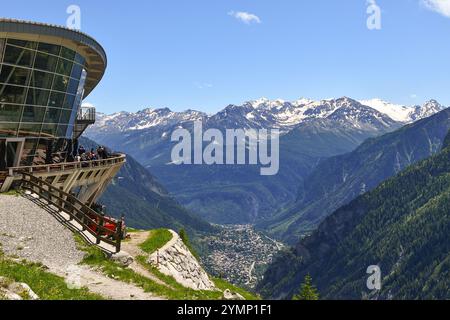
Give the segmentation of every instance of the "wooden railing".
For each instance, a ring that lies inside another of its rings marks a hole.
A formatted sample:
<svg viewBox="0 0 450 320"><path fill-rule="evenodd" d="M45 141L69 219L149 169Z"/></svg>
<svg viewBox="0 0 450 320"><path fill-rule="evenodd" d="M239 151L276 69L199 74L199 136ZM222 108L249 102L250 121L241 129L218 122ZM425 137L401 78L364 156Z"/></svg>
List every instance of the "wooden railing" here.
<svg viewBox="0 0 450 320"><path fill-rule="evenodd" d="M69 221L75 220L82 227L82 231L87 231L96 238L96 244L99 245L102 241L115 247L116 252L120 252L122 239L124 234L123 230L124 224L123 218L118 220L103 216L81 202L74 196L63 191L53 186L49 183L26 172L21 172L22 178L21 183L21 187L36 194L61 211L66 212L69 216ZM113 227L112 229L105 227L106 223Z"/></svg>
<svg viewBox="0 0 450 320"><path fill-rule="evenodd" d="M30 173L44 173L63 172L67 170L78 169L96 168L109 167L116 164L122 163L126 161L126 156L123 154L116 154L107 159L90 161L72 162L62 163L56 164L40 165L30 166L14 167L8 168L9 172L9 176L19 175L24 172Z"/></svg>

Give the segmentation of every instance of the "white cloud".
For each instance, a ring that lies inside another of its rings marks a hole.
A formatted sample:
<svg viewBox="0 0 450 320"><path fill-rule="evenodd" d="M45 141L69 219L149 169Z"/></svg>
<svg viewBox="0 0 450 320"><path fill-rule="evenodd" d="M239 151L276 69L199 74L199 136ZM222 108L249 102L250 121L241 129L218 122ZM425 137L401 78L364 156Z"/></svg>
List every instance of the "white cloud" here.
<svg viewBox="0 0 450 320"><path fill-rule="evenodd" d="M421 0L424 5L429 9L439 13L442 15L450 18L450 0Z"/></svg>
<svg viewBox="0 0 450 320"><path fill-rule="evenodd" d="M413 93L413 94L410 95L410 98L413 99L417 99L418 97L418 95Z"/></svg>
<svg viewBox="0 0 450 320"><path fill-rule="evenodd" d="M91 103L87 102L86 102L82 102L82 107L94 107L96 106Z"/></svg>
<svg viewBox="0 0 450 320"><path fill-rule="evenodd" d="M199 89L205 89L212 88L213 86L213 85L209 83L205 83L195 82L194 85Z"/></svg>
<svg viewBox="0 0 450 320"><path fill-rule="evenodd" d="M259 24L262 22L260 18L256 15L251 13L245 12L237 12L231 11L227 14L237 19L246 24L256 23Z"/></svg>

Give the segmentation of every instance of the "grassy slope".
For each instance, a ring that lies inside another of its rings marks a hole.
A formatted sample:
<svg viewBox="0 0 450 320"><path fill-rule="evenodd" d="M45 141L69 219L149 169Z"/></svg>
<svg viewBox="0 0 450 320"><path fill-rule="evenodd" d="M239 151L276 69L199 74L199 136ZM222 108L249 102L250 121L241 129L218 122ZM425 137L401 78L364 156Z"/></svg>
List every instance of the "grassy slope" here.
<svg viewBox="0 0 450 320"><path fill-rule="evenodd" d="M113 277L127 283L132 283L144 289L144 291L155 294L157 296L164 297L170 300L218 300L222 298L222 292L216 291L195 290L187 288L176 282L174 278L163 274L154 267L147 263L144 256L137 257L137 262L163 282L165 284L160 284L129 269L120 266L107 258L98 248L86 246L82 240L77 238L80 249L84 250L87 254L83 263L94 267L98 267L102 272L108 276ZM167 233L162 230L155 230L149 237L148 242L144 242L144 246L151 252L162 246L169 241ZM228 289L234 292L238 292L248 300L260 299L251 293L236 287L220 279L211 279L221 291ZM162 239L157 239L159 234Z"/></svg>
<svg viewBox="0 0 450 320"><path fill-rule="evenodd" d="M39 296L41 300L100 300L104 298L99 295L91 293L85 288L77 289L69 289L64 279L60 277L45 271L42 265L23 261L19 263L6 258L0 251L0 275L16 282L22 282L28 284L35 293Z"/></svg>
<svg viewBox="0 0 450 320"><path fill-rule="evenodd" d="M165 229L156 229L158 230L153 230L146 241L140 245L141 249L145 252L149 254L151 254L157 250L161 248L172 239L173 235L172 234L169 230Z"/></svg>

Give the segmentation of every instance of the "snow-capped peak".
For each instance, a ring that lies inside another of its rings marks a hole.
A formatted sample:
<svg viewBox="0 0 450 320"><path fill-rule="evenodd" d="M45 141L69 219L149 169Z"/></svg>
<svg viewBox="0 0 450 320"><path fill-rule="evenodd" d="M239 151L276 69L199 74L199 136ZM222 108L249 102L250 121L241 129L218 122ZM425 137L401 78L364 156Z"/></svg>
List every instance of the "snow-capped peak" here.
<svg viewBox="0 0 450 320"><path fill-rule="evenodd" d="M307 105L314 103L315 103L315 101L311 99L307 98L301 98L292 102L292 106L293 105L297 107Z"/></svg>
<svg viewBox="0 0 450 320"><path fill-rule="evenodd" d="M378 111L387 115L394 120L406 123L410 123L430 116L444 109L444 107L435 100L431 100L427 102L421 106L408 106L390 103L385 101L381 99L372 99L370 100L364 100L359 102L362 104L368 106Z"/></svg>
<svg viewBox="0 0 450 320"><path fill-rule="evenodd" d="M410 122L411 120L410 116L412 108L404 105L396 104L391 103L378 98L373 99L358 101L362 104L370 107L382 113L387 115L391 118L396 121L403 122Z"/></svg>

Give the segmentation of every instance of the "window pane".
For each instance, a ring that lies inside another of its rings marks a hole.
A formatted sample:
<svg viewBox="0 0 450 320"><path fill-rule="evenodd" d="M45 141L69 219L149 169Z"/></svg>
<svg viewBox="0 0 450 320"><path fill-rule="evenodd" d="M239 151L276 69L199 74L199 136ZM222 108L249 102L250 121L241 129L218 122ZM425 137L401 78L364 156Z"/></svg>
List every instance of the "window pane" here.
<svg viewBox="0 0 450 320"><path fill-rule="evenodd" d="M50 97L48 105L52 107L57 107L61 108L63 106L65 95L64 93L52 92L50 96Z"/></svg>
<svg viewBox="0 0 450 320"><path fill-rule="evenodd" d="M49 98L50 91L37 89L30 88L28 91L27 101L26 103L30 105L35 105L46 106Z"/></svg>
<svg viewBox="0 0 450 320"><path fill-rule="evenodd" d="M22 112L23 107L21 106L4 104L0 104L0 121L3 122L19 122Z"/></svg>
<svg viewBox="0 0 450 320"><path fill-rule="evenodd" d="M68 109L72 109L73 107L74 102L75 100L75 96L71 95L68 95L67 93L66 98L64 102L63 108Z"/></svg>
<svg viewBox="0 0 450 320"><path fill-rule="evenodd" d="M72 110L62 110L61 113L61 117L59 122L62 124L67 124L69 123L72 112Z"/></svg>
<svg viewBox="0 0 450 320"><path fill-rule="evenodd" d="M48 140L46 139L41 138L38 143L36 147L36 156L34 160L34 164L39 164L40 161L43 165L46 154L48 142Z"/></svg>
<svg viewBox="0 0 450 320"><path fill-rule="evenodd" d="M66 137L66 135L68 127L67 125L60 125L58 126L57 135L59 137Z"/></svg>
<svg viewBox="0 0 450 320"><path fill-rule="evenodd" d="M71 75L72 67L73 63L67 60L60 58L58 63L58 67L57 68L56 73L64 75L69 76Z"/></svg>
<svg viewBox="0 0 450 320"><path fill-rule="evenodd" d="M61 52L61 56L69 60L74 60L76 53L76 52L70 49L63 47L62 46Z"/></svg>
<svg viewBox="0 0 450 320"><path fill-rule="evenodd" d="M0 78L0 82L3 83L7 83L8 80L14 68L15 67L4 65L1 68Z"/></svg>
<svg viewBox="0 0 450 320"><path fill-rule="evenodd" d="M36 152L36 148L38 141L37 139L26 139L24 145L22 153L21 161L21 165L31 165L33 157Z"/></svg>
<svg viewBox="0 0 450 320"><path fill-rule="evenodd" d="M5 41L4 39L0 39L0 64L3 60L3 53L4 49Z"/></svg>
<svg viewBox="0 0 450 320"><path fill-rule="evenodd" d="M59 121L61 113L61 109L57 108L48 108L46 114L45 118L44 123L59 123Z"/></svg>
<svg viewBox="0 0 450 320"><path fill-rule="evenodd" d="M37 137L40 135L41 125L42 124L24 124L22 123L19 129L19 136L32 136Z"/></svg>
<svg viewBox="0 0 450 320"><path fill-rule="evenodd" d="M66 92L69 82L69 77L65 76L55 76L55 80L53 84L53 90L57 90L59 91Z"/></svg>
<svg viewBox="0 0 450 320"><path fill-rule="evenodd" d="M8 39L7 43L12 44L18 46L27 48L35 50L36 48L37 43L36 42L21 40L12 39Z"/></svg>
<svg viewBox="0 0 450 320"><path fill-rule="evenodd" d="M3 69L2 70L0 76L0 82L13 84L18 85L27 86L30 74L30 71L31 70L17 67L6 66L6 65L1 68Z"/></svg>
<svg viewBox="0 0 450 320"><path fill-rule="evenodd" d="M53 79L53 74L39 71L35 70L34 72L33 70L31 85L33 87L49 89L51 88Z"/></svg>
<svg viewBox="0 0 450 320"><path fill-rule="evenodd" d="M34 68L43 70L51 72L54 72L56 68L57 58L43 53L37 53L35 62L34 67Z"/></svg>
<svg viewBox="0 0 450 320"><path fill-rule="evenodd" d="M80 79L83 68L82 66L78 64L74 64L73 69L71 75L71 77L77 79L77 80Z"/></svg>
<svg viewBox="0 0 450 320"><path fill-rule="evenodd" d="M22 120L22 122L31 122L42 123L46 111L45 107L25 106L24 109Z"/></svg>
<svg viewBox="0 0 450 320"><path fill-rule="evenodd" d="M6 63L23 66L30 67L32 66L32 64L34 56L34 52L31 51L26 49L16 48L18 47L7 46L5 52L4 62Z"/></svg>
<svg viewBox="0 0 450 320"><path fill-rule="evenodd" d="M38 47L38 51L40 51L55 55L59 55L60 49L61 47L56 45L44 43L39 43Z"/></svg>
<svg viewBox="0 0 450 320"><path fill-rule="evenodd" d="M79 82L77 80L71 79L70 80L69 85L67 90L67 94L68 93L75 95L76 95L78 88Z"/></svg>
<svg viewBox="0 0 450 320"><path fill-rule="evenodd" d="M24 87L20 87L4 85L0 87L0 102L2 103L6 102L7 103L12 103L21 104L24 102L25 98L26 88Z"/></svg>
<svg viewBox="0 0 450 320"><path fill-rule="evenodd" d="M17 136L17 133L18 123L0 123L0 137L4 137Z"/></svg>
<svg viewBox="0 0 450 320"><path fill-rule="evenodd" d="M57 128L57 124L45 125L45 123L42 127L42 136L52 137L56 136Z"/></svg>

